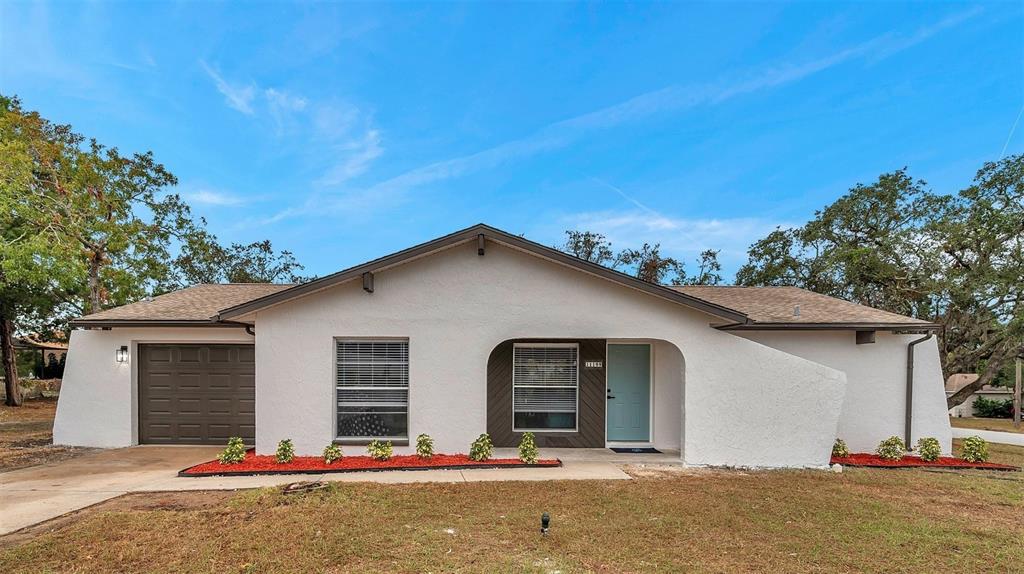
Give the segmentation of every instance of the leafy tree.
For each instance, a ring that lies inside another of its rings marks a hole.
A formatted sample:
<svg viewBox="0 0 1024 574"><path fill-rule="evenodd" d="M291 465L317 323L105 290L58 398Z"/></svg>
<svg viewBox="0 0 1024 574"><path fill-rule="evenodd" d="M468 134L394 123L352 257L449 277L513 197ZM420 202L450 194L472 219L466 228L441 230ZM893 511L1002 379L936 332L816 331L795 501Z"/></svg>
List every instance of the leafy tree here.
<svg viewBox="0 0 1024 574"><path fill-rule="evenodd" d="M17 98L0 96L0 351L9 405L20 404L12 336L21 331L48 333L63 331L68 318L141 299L145 295L205 277L210 281L258 282L297 278L295 272L302 269L290 252L274 252L269 240L221 248L202 220L193 221L189 208L177 195L166 191L177 179L149 153L127 155L75 133L70 126L52 123L35 112L24 110ZM179 248L185 255L171 256Z"/></svg>
<svg viewBox="0 0 1024 574"><path fill-rule="evenodd" d="M611 244L604 235L588 231L566 230L567 239L565 243L560 249L581 259L601 265L615 265L615 257L611 248Z"/></svg>
<svg viewBox="0 0 1024 574"><path fill-rule="evenodd" d="M671 274L677 277L684 275L683 264L674 258L664 257L660 254L660 244L651 245L645 242L640 249L627 249L622 251L617 258L619 263L633 270L634 275L641 280L653 283L660 284Z"/></svg>
<svg viewBox="0 0 1024 574"><path fill-rule="evenodd" d="M22 111L19 99L0 96L0 361L3 367L7 406L21 405L13 338L22 317L46 317L59 309L63 300L77 289L83 267L75 258L76 250L46 222L36 204L68 192L64 185L53 187L52 182L69 180L73 171L68 158L80 140L67 127L47 122L36 113Z"/></svg>
<svg viewBox="0 0 1024 574"><path fill-rule="evenodd" d="M180 253L173 262L175 288L202 283L248 283L301 282L309 279L298 274L304 268L290 251L275 252L270 241L266 240L245 244L234 243L226 247L219 244L215 236L201 228L184 239Z"/></svg>
<svg viewBox="0 0 1024 574"><path fill-rule="evenodd" d="M1024 352L1024 211L1024 154L985 164L978 172L971 186L963 190L953 199L941 218L928 229L933 242L940 246L944 273L938 295L945 332L941 342L945 369L949 372L967 372L983 360L987 362L976 381L962 388L948 399L949 406L960 404L976 391L998 377L1005 365Z"/></svg>
<svg viewBox="0 0 1024 574"><path fill-rule="evenodd" d="M691 277L680 271L676 278L672 282L676 285L718 285L722 282L721 271L721 266L717 258L720 251L709 249L702 252L698 259L698 269L697 274Z"/></svg>
<svg viewBox="0 0 1024 574"><path fill-rule="evenodd" d="M972 371L983 362L985 366L978 380L949 398L949 407L955 406L998 375L1008 360L1024 347L1021 295L1024 260L1021 254L1024 231L1024 156L1014 156L995 163L987 163L978 173L973 185L955 195L936 195L902 171L882 175L873 185L857 185L800 229L776 230L750 247L748 263L737 272L738 285L794 285L852 301L940 323L944 326L939 339L945 375Z"/></svg>

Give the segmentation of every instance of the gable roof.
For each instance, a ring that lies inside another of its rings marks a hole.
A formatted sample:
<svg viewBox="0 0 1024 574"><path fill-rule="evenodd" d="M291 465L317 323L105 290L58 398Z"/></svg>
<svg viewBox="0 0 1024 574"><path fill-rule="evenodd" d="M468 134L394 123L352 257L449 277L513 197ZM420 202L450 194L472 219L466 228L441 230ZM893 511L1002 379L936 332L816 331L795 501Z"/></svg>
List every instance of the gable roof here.
<svg viewBox="0 0 1024 574"><path fill-rule="evenodd" d="M178 326L239 326L235 319L256 311L329 288L340 283L360 278L365 273L375 273L462 244L475 242L486 251L486 242L497 242L576 269L582 272L707 313L725 320L720 329L850 329L935 330L939 325L861 305L795 287L681 286L665 286L650 283L491 227L480 224L303 284L201 284L146 300L85 316L70 322L77 327ZM800 307L800 315L794 315L795 306Z"/></svg>
<svg viewBox="0 0 1024 574"><path fill-rule="evenodd" d="M735 309L746 314L751 320L750 324L724 326L725 329L752 329L849 328L859 327L882 329L936 329L938 325L925 321L854 303L793 286L746 287L734 286L675 286L674 289L709 302ZM799 315L794 314L799 306Z"/></svg>
<svg viewBox="0 0 1024 574"><path fill-rule="evenodd" d="M84 327L139 326L187 326L212 324L211 317L221 309L232 306L290 288L293 284L201 284L133 303L87 315L71 322L72 326Z"/></svg>
<svg viewBox="0 0 1024 574"><path fill-rule="evenodd" d="M328 288L334 285L361 277L365 273L374 273L461 244L477 241L484 250L486 241L498 242L577 269L586 273L702 311L734 323L747 323L748 319L744 313L718 304L700 299L668 287L647 282L626 274L576 257L543 245L483 224L478 224L439 238L327 276L224 309L214 318L218 320L230 320L255 311Z"/></svg>

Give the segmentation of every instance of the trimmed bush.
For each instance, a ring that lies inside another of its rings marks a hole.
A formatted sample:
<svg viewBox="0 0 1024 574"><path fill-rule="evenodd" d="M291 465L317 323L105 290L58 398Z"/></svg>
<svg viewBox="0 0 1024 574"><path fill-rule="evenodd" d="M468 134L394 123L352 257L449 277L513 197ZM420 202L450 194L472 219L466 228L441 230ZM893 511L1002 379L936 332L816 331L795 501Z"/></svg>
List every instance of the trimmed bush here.
<svg viewBox="0 0 1024 574"><path fill-rule="evenodd" d="M282 439L278 444L275 456L276 463L283 464L288 463L292 461L294 457L294 448L291 439Z"/></svg>
<svg viewBox="0 0 1024 574"><path fill-rule="evenodd" d="M380 461L387 461L393 456L393 444L389 441L372 440L367 446L367 453L374 459Z"/></svg>
<svg viewBox="0 0 1024 574"><path fill-rule="evenodd" d="M961 447L961 458L966 461L971 462L986 462L989 457L988 445L985 440L978 436L971 436L963 440Z"/></svg>
<svg viewBox="0 0 1024 574"><path fill-rule="evenodd" d="M426 434L421 434L417 436L416 443L416 454L421 458L428 459L432 457L434 453L434 443L432 438Z"/></svg>
<svg viewBox="0 0 1024 574"><path fill-rule="evenodd" d="M243 439L239 437L230 437L226 448L222 451L218 457L219 462L224 465L240 463L244 461L246 451L244 444Z"/></svg>
<svg viewBox="0 0 1024 574"><path fill-rule="evenodd" d="M343 458L343 452L340 446L332 443L323 449L323 457L326 464L331 464L334 462Z"/></svg>
<svg viewBox="0 0 1024 574"><path fill-rule="evenodd" d="M849 450L845 442L841 439L837 438L833 446L832 451L832 456L841 458L848 457L850 454Z"/></svg>
<svg viewBox="0 0 1024 574"><path fill-rule="evenodd" d="M534 435L532 432L525 432L518 447L519 455L519 459L526 464L536 464L539 454Z"/></svg>
<svg viewBox="0 0 1024 574"><path fill-rule="evenodd" d="M897 436L891 436L880 443L875 452L880 458L888 460L900 460L906 455L906 447L902 439Z"/></svg>
<svg viewBox="0 0 1024 574"><path fill-rule="evenodd" d="M482 433L471 445L469 455L469 459L479 462L486 461L492 456L493 450L493 445L488 433Z"/></svg>
<svg viewBox="0 0 1024 574"><path fill-rule="evenodd" d="M941 447L938 439L931 437L923 437L917 442L916 449L921 459L929 462L937 460L941 454Z"/></svg>
<svg viewBox="0 0 1024 574"><path fill-rule="evenodd" d="M1012 418L1013 414L1013 403L1012 399L1003 400L993 399L987 399L984 397L977 397L973 405L975 412L975 416L985 418Z"/></svg>

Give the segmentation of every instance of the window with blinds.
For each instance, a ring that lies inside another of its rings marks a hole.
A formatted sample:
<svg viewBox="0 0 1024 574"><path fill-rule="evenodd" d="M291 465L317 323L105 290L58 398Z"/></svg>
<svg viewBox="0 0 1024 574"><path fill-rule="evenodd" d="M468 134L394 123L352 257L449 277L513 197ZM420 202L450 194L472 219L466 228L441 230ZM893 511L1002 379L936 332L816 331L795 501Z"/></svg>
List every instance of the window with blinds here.
<svg viewBox="0 0 1024 574"><path fill-rule="evenodd" d="M408 341L398 340L336 340L336 376L337 434L339 438L408 438L408 390L409 376Z"/></svg>
<svg viewBox="0 0 1024 574"><path fill-rule="evenodd" d="M578 391L578 345L569 343L527 343L513 345L513 431L573 431L577 429Z"/></svg>

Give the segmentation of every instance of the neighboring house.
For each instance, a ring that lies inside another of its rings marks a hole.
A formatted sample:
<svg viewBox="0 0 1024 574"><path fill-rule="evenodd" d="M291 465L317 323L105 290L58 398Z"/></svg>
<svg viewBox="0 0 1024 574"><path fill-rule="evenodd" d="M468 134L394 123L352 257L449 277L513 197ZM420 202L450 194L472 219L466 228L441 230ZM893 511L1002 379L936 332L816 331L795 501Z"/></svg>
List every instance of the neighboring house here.
<svg viewBox="0 0 1024 574"><path fill-rule="evenodd" d="M49 365L60 362L67 354L68 344L59 342L45 341L37 334L32 334L21 337L13 337L13 347L16 351L34 355L38 358L37 368L41 369L41 373L30 373L27 377L33 377L38 374L44 378L52 377L59 378L59 369L51 375ZM65 333L58 333L63 340ZM0 372L0 381L4 377Z"/></svg>
<svg viewBox="0 0 1024 574"><path fill-rule="evenodd" d="M272 453L280 439L291 438L299 454L318 454L333 440L357 451L372 438L387 438L409 453L409 441L424 432L434 437L438 452L465 452L479 433L488 432L498 447L515 447L523 431L534 431L540 447L602 447L623 444L678 450L685 464L760 467L819 467L827 464L834 439L841 436L854 451L869 451L889 435L935 436L949 453L951 440L935 337L916 345L909 414L907 407L908 346L936 325L794 288L668 287L648 283L487 226L478 225L379 259L300 285L239 284L198 286L76 319L54 430L56 443L108 447L140 444L224 444L230 435L242 436L261 453Z"/></svg>
<svg viewBox="0 0 1024 574"><path fill-rule="evenodd" d="M977 415L973 405L979 397L997 401L1012 400L1013 396L1013 388L1005 387L997 387L990 385L985 385L960 404L948 410L951 416L971 418ZM979 374L954 374L949 377L945 384L945 389L947 398L968 384L972 383L978 379Z"/></svg>

